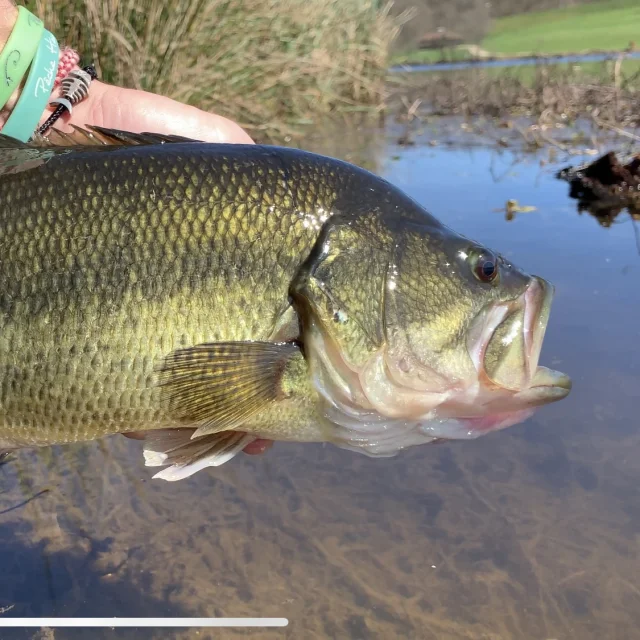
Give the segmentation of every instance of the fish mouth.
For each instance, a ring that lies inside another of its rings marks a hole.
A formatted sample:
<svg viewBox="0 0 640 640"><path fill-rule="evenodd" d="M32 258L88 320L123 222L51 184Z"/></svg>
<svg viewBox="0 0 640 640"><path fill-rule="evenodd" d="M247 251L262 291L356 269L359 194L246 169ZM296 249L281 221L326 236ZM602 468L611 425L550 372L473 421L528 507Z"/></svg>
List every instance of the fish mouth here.
<svg viewBox="0 0 640 640"><path fill-rule="evenodd" d="M554 287L539 277L533 277L523 293L515 300L490 306L479 314L469 334L468 350L480 380L486 388L508 392L520 398L523 394L527 395L527 405L542 404L559 400L567 396L571 389L571 379L564 374L538 365L554 294Z"/></svg>

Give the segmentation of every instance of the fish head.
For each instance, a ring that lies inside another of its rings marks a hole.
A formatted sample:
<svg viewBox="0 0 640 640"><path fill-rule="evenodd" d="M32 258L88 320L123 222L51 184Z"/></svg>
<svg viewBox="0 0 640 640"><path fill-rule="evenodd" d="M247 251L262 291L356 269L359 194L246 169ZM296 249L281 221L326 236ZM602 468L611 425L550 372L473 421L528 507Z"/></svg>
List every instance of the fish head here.
<svg viewBox="0 0 640 640"><path fill-rule="evenodd" d="M521 422L538 407L567 397L572 385L567 376L538 365L554 292L553 286L542 278L526 274L501 255L446 228L425 212L425 216L377 216L331 225L292 286L292 298L301 319L305 349L314 385L328 408L325 415L345 426L383 430L399 425L433 439L468 439Z"/></svg>
<svg viewBox="0 0 640 640"><path fill-rule="evenodd" d="M543 278L525 273L505 257L442 226L428 224L407 224L397 231L386 282L385 325L386 345L384 363L388 377L400 387L435 395L431 405L426 399L423 408L433 407L434 414L441 418L462 419L461 427L469 437L517 423L532 413L534 408L566 397L572 388L568 376L538 365L555 289Z"/></svg>

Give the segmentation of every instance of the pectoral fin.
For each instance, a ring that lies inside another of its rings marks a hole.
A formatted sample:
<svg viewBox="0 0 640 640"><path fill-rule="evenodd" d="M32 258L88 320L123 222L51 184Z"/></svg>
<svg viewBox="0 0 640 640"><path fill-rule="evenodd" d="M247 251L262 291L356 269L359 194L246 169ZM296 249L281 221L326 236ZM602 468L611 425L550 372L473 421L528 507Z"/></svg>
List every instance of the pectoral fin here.
<svg viewBox="0 0 640 640"><path fill-rule="evenodd" d="M290 343L252 342L225 342L199 345L174 352L167 357L160 368L160 386L170 413L177 423L197 427L192 438L237 429L250 418L263 410L270 404L287 396L282 384L287 368L304 358L299 348Z"/></svg>

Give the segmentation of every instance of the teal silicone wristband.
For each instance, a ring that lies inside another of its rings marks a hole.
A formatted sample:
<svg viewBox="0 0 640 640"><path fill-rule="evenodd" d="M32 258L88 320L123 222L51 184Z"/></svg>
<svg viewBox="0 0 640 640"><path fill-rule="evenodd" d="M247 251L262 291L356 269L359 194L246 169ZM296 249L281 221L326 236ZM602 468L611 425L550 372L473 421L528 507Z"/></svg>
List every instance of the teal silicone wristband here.
<svg viewBox="0 0 640 640"><path fill-rule="evenodd" d="M1 133L26 143L34 132L44 111L53 88L59 61L59 46L57 40L50 32L45 30L34 59L26 82L17 103L3 128Z"/></svg>
<svg viewBox="0 0 640 640"><path fill-rule="evenodd" d="M0 53L0 108L3 108L21 82L37 51L44 29L43 23L23 6L18 9L18 18L6 44Z"/></svg>

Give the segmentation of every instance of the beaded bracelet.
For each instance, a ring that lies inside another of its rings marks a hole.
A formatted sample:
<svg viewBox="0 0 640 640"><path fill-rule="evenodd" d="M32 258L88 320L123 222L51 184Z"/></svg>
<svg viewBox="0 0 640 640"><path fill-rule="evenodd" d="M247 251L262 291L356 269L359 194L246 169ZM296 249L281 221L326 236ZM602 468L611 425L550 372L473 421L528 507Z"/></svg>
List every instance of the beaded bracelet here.
<svg viewBox="0 0 640 640"><path fill-rule="evenodd" d="M58 68L54 83L54 87L57 87L68 74L79 65L80 57L77 52L69 47L65 47L61 52Z"/></svg>

